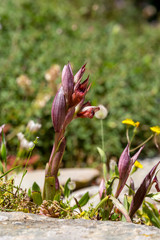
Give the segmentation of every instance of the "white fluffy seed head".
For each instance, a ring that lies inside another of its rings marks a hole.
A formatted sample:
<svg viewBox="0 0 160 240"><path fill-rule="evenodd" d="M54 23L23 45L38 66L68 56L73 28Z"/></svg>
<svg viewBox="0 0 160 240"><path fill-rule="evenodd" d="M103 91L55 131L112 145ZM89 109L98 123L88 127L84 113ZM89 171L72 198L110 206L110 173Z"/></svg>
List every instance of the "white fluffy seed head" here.
<svg viewBox="0 0 160 240"><path fill-rule="evenodd" d="M105 119L107 117L108 113L108 112L107 108L102 105L97 106L101 109L100 110L96 112L95 113L95 117L98 119Z"/></svg>
<svg viewBox="0 0 160 240"><path fill-rule="evenodd" d="M68 186L69 190L73 191L76 187L76 183L74 181L70 181L68 184Z"/></svg>

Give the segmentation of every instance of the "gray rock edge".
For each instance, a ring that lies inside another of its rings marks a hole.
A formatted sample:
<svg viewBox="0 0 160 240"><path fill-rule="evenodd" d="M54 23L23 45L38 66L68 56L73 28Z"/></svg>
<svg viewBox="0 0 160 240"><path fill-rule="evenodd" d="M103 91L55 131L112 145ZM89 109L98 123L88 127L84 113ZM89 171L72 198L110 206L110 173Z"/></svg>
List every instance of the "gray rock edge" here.
<svg viewBox="0 0 160 240"><path fill-rule="evenodd" d="M25 240L23 239L32 240L58 240L62 239L69 240L107 240L149 240L151 239L156 240L160 240L160 229L154 227L142 225L138 225L131 223L120 222L106 221L101 221L78 219L72 220L50 218L48 217L31 214L24 213L20 212L13 212L9 213L1 212L0 215L0 240Z"/></svg>

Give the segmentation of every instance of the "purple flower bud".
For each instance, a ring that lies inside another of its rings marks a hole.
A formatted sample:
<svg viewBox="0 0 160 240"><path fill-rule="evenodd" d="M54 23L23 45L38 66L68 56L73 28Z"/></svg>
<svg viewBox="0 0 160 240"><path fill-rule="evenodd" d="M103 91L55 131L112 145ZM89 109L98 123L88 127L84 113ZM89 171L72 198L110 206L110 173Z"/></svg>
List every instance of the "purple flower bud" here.
<svg viewBox="0 0 160 240"><path fill-rule="evenodd" d="M152 180L154 176L155 172L157 168L160 163L160 160L151 170L144 179L140 186L135 194L131 203L129 214L131 218L132 218L136 211L138 210L142 203L149 189L152 182Z"/></svg>
<svg viewBox="0 0 160 240"><path fill-rule="evenodd" d="M86 69L85 68L86 64L84 64L79 71L75 74L74 79L75 84L76 83L80 80L81 80L82 77L84 72L85 72Z"/></svg>
<svg viewBox="0 0 160 240"><path fill-rule="evenodd" d="M122 153L120 157L118 165L119 175L119 182L115 196L117 198L125 185L126 182L128 178L129 174L131 170L132 164L131 166L131 161L129 153L129 146L128 144Z"/></svg>
<svg viewBox="0 0 160 240"><path fill-rule="evenodd" d="M140 148L138 152L131 158L130 157L129 150L129 146L128 144L122 153L120 157L118 165L119 175L119 182L115 196L117 198L124 187L128 178L132 167L134 163L137 159L144 146Z"/></svg>
<svg viewBox="0 0 160 240"><path fill-rule="evenodd" d="M73 91L74 91L74 82L73 80L74 78L70 64L68 64L64 66L62 73L62 84L64 92L66 98L66 102L69 106L71 104Z"/></svg>
<svg viewBox="0 0 160 240"><path fill-rule="evenodd" d="M64 94L63 87L61 86L54 99L52 106L51 114L52 120L54 126L55 132L60 132L61 128L62 128L66 113L66 103Z"/></svg>
<svg viewBox="0 0 160 240"><path fill-rule="evenodd" d="M118 165L119 175L120 179L122 179L129 168L131 161L129 153L129 146L128 144L122 153L119 160Z"/></svg>

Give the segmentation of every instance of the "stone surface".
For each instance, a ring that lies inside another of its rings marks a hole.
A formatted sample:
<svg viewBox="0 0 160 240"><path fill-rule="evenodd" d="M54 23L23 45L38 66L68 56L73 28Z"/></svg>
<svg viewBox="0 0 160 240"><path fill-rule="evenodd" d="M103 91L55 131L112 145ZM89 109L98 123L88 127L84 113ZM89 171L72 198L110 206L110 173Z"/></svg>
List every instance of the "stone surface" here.
<svg viewBox="0 0 160 240"><path fill-rule="evenodd" d="M86 220L81 219L73 220L55 219L31 214L17 213L0 213L0 217L5 217L6 219L0 222L0 240L25 240L23 239L32 240L59 240L63 239L68 240L127 240L159 240L160 232L158 228L141 225L137 225L130 223L119 222L105 221L104 222L100 221Z"/></svg>
<svg viewBox="0 0 160 240"><path fill-rule="evenodd" d="M60 173L59 180L61 185L64 185L68 179L70 177L72 181L75 181L77 189L89 186L99 175L99 171L97 169L87 168L70 168L66 169L60 169ZM45 171L43 170L37 170L35 171L28 171L23 180L22 183L21 187L24 189L24 188L29 189L32 185L35 180L42 190L43 188L45 173ZM21 181L22 175L24 173L14 174L15 181L15 185L19 185L20 181Z"/></svg>

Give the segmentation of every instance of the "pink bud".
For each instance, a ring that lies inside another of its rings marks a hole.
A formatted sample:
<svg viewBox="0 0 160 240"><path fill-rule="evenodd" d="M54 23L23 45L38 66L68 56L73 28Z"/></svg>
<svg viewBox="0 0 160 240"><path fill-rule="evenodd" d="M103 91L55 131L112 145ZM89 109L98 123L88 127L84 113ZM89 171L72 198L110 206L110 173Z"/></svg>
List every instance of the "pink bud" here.
<svg viewBox="0 0 160 240"><path fill-rule="evenodd" d="M100 200L103 196L103 194L106 194L106 190L105 183L104 179L102 179L99 187L99 192Z"/></svg>

